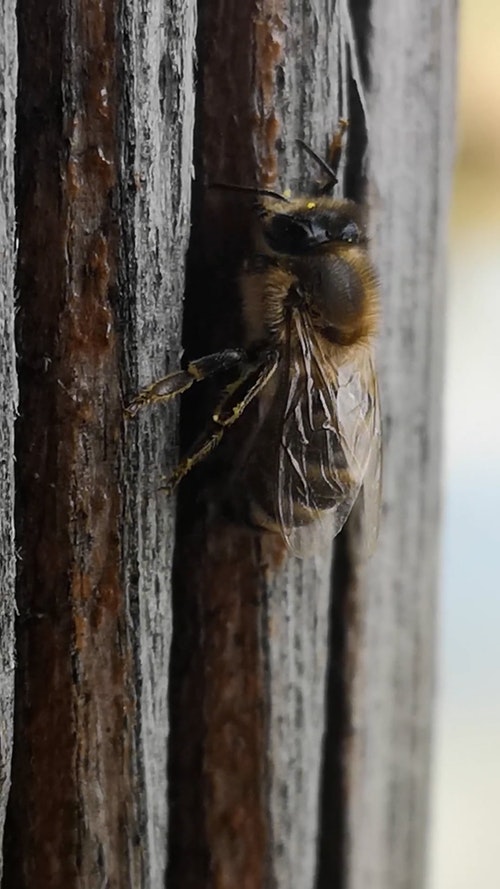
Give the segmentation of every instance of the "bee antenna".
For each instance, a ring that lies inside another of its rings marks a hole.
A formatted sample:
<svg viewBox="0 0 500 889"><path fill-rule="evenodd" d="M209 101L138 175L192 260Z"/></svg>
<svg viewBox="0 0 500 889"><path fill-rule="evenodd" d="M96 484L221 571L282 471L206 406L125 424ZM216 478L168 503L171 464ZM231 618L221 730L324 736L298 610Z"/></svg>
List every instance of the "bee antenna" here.
<svg viewBox="0 0 500 889"><path fill-rule="evenodd" d="M309 156L313 158L327 175L329 179L328 183L321 189L321 193L324 193L337 184L338 180L335 170L322 158L305 142L299 138L295 141Z"/></svg>
<svg viewBox="0 0 500 889"><path fill-rule="evenodd" d="M211 183L208 187L212 189L217 189L237 192L241 192L254 195L270 197L283 202L289 203L288 199L280 193L272 190L258 187L244 186L218 182L214 183Z"/></svg>

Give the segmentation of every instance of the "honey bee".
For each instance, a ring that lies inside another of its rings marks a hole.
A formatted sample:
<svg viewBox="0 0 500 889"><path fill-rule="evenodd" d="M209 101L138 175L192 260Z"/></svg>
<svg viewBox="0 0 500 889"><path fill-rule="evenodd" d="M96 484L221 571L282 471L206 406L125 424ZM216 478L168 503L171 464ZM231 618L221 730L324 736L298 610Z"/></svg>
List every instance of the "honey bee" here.
<svg viewBox="0 0 500 889"><path fill-rule="evenodd" d="M252 250L241 270L239 281L245 336L241 346L206 356L152 384L135 397L125 412L133 418L143 406L175 397L197 382L222 372L236 377L226 387L202 437L192 447L164 486L171 492L190 469L212 452L244 413L252 417L251 429L233 462L230 476L246 506L246 520L253 526L280 533L294 549L296 532L328 516L332 537L341 530L362 490L365 546L370 551L376 539L381 470L381 436L377 383L371 351L378 324L379 302L376 275L368 254L363 207L349 200L330 196L336 182L344 121L332 141L328 162L323 160L301 141L300 145L319 163L327 179L314 196L290 198L273 190L218 186L253 193L257 198Z"/></svg>

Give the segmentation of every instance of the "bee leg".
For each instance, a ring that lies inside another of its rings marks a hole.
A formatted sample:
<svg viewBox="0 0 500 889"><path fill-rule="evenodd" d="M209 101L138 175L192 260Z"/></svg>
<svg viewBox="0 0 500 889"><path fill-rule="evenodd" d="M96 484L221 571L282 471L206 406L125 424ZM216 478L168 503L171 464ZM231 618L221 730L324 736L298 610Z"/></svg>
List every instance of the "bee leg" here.
<svg viewBox="0 0 500 889"><path fill-rule="evenodd" d="M228 370L246 361L247 357L245 351L241 349L227 349L220 352L214 353L191 362L186 370L176 371L154 382L139 392L125 409L124 413L127 418L133 418L142 407L161 401L167 401L179 395L191 387L194 382L201 381L221 371Z"/></svg>
<svg viewBox="0 0 500 889"><path fill-rule="evenodd" d="M268 382L276 370L279 360L279 354L275 352L268 352L260 362L249 365L242 377L226 388L223 397L214 412L211 422L201 438L197 440L187 454L168 479L161 489L170 494L190 470L212 452L220 442L226 429L235 423L246 408Z"/></svg>

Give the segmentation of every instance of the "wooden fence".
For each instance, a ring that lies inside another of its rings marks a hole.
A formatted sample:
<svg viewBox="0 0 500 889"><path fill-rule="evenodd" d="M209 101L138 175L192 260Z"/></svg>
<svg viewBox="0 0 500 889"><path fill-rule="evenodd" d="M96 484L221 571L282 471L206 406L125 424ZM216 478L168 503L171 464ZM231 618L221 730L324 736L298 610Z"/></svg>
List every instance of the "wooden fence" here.
<svg viewBox="0 0 500 889"><path fill-rule="evenodd" d="M447 204L452 163L456 10L454 0L380 0L359 4L345 0L206 0L196 8L195 1L17 0L1 0L0 264L0 632L0 828L5 821L2 889L334 889L424 889L439 533L442 374ZM322 153L340 116L351 120L342 180L346 195L369 202L373 253L380 275L383 315L378 353L384 424L384 483L380 540L375 556L362 567L351 553L348 530L332 545L300 561L243 528L213 517L210 492L201 502L196 477L174 499L157 489L199 424L200 399L186 400L179 425L178 404L159 407L124 425L122 406L139 387L179 365L182 346L192 358L234 341L235 275L244 249L247 221L234 200L208 200L206 183L219 181L306 189L311 174L294 141L301 136Z"/></svg>

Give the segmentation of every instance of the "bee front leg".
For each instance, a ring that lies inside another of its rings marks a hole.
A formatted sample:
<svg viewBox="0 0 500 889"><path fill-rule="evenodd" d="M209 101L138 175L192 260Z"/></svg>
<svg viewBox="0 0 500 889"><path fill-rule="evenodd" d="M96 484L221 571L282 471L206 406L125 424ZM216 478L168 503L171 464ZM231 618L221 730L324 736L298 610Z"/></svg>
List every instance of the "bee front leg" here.
<svg viewBox="0 0 500 889"><path fill-rule="evenodd" d="M124 413L127 418L134 418L141 408L161 401L167 401L181 394L191 387L193 383L201 381L219 372L229 370L247 361L247 356L245 351L241 349L227 349L220 352L214 353L191 362L186 370L176 371L154 382L139 392L125 409Z"/></svg>
<svg viewBox="0 0 500 889"><path fill-rule="evenodd" d="M226 388L224 395L214 413L211 421L201 438L197 440L162 488L170 494L191 469L211 453L220 442L226 430L237 421L245 409L264 387L276 371L279 361L279 354L273 351L266 353L264 359L248 366L242 377Z"/></svg>

